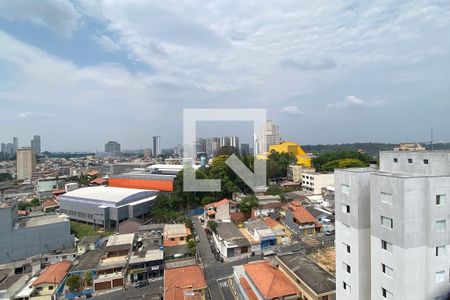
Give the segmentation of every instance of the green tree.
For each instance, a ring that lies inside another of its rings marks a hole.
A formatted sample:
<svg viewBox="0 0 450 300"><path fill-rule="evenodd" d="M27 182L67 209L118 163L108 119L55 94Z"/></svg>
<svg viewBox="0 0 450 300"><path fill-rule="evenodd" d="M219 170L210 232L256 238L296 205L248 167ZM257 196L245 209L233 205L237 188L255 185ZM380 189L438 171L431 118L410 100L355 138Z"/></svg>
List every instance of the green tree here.
<svg viewBox="0 0 450 300"><path fill-rule="evenodd" d="M218 224L217 222L213 221L211 221L211 220L207 222L207 227L211 230L209 231L215 232L217 228Z"/></svg>
<svg viewBox="0 0 450 300"><path fill-rule="evenodd" d="M81 278L80 276L76 274L73 274L69 276L66 281L66 284L71 291L74 291L79 289L80 288L80 284Z"/></svg>
<svg viewBox="0 0 450 300"><path fill-rule="evenodd" d="M325 171L325 172L329 171L333 171L336 169L341 169L357 167L366 167L369 165L365 163L358 159L353 159L347 158L349 159L341 159L328 162L322 166L321 167L321 171Z"/></svg>
<svg viewBox="0 0 450 300"><path fill-rule="evenodd" d="M314 167L317 171L325 171L324 168L326 166L326 168L330 169L330 164L327 167L326 164L331 162L346 159L355 159L360 161L364 163L364 166L368 166L373 159L373 157L366 153L354 152L327 152L320 155L312 159L312 163Z"/></svg>
<svg viewBox="0 0 450 300"><path fill-rule="evenodd" d="M190 239L188 243L188 248L189 246L191 256L194 256L196 252L196 244L194 240L192 239Z"/></svg>
<svg viewBox="0 0 450 300"><path fill-rule="evenodd" d="M258 199L254 196L248 196L244 198L243 198L240 204L240 211L244 213L250 212L254 207L258 206Z"/></svg>
<svg viewBox="0 0 450 300"><path fill-rule="evenodd" d="M31 202L30 201L31 206L39 206L40 204L40 202L38 198L33 198Z"/></svg>
<svg viewBox="0 0 450 300"><path fill-rule="evenodd" d="M294 154L290 153L271 151L268 157L267 164L267 175L268 179L272 179L281 178L287 177L289 166L296 163L297 159Z"/></svg>
<svg viewBox="0 0 450 300"><path fill-rule="evenodd" d="M87 271L83 273L83 281L86 286L88 286L92 285L93 279L92 272L88 271Z"/></svg>
<svg viewBox="0 0 450 300"><path fill-rule="evenodd" d="M13 179L11 174L7 173L0 173L0 182L3 182L8 181Z"/></svg>
<svg viewBox="0 0 450 300"><path fill-rule="evenodd" d="M234 155L239 156L239 153L235 147L229 146L223 146L218 149L216 154L214 155L219 156L223 155L227 156L231 156L232 154L236 154Z"/></svg>

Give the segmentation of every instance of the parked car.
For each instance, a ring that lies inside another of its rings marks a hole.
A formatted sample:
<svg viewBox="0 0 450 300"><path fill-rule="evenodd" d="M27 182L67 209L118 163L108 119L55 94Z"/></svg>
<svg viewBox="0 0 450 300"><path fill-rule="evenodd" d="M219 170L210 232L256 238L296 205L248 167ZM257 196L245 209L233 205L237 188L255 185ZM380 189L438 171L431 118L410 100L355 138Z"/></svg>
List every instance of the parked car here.
<svg viewBox="0 0 450 300"><path fill-rule="evenodd" d="M144 280L140 281L138 281L135 285L136 288L141 288L146 286L149 285L148 281Z"/></svg>
<svg viewBox="0 0 450 300"><path fill-rule="evenodd" d="M327 231L326 230L325 235L330 236L335 234L335 230L333 229L334 230Z"/></svg>

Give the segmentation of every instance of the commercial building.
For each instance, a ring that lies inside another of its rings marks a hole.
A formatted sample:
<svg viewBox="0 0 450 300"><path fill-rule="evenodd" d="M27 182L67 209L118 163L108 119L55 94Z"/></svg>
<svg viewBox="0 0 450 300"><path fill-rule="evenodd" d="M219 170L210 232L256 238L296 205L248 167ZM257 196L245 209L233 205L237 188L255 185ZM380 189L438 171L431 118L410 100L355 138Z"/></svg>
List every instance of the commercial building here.
<svg viewBox="0 0 450 300"><path fill-rule="evenodd" d="M13 137L13 153L15 154L19 148L19 144L18 139L17 137Z"/></svg>
<svg viewBox="0 0 450 300"><path fill-rule="evenodd" d="M35 154L32 148L21 148L17 150L16 166L17 170L17 180L31 179L34 172L36 168L36 159Z"/></svg>
<svg viewBox="0 0 450 300"><path fill-rule="evenodd" d="M152 140L153 144L153 156L155 157L159 157L157 156L161 155L161 136L153 136Z"/></svg>
<svg viewBox="0 0 450 300"><path fill-rule="evenodd" d="M217 248L219 250L221 257L228 258L238 256L242 254L250 253L251 249L251 245L247 238L243 235L233 223L229 222L219 222L216 229L213 233L213 238Z"/></svg>
<svg viewBox="0 0 450 300"><path fill-rule="evenodd" d="M121 146L118 142L114 141L108 141L105 145L105 152L108 153L112 154L116 154L121 152Z"/></svg>
<svg viewBox="0 0 450 300"><path fill-rule="evenodd" d="M0 152L6 154L7 153L6 144L5 143L1 143Z"/></svg>
<svg viewBox="0 0 450 300"><path fill-rule="evenodd" d="M0 264L11 262L35 255L51 252L55 250L67 248L72 248L74 243L74 238L70 233L70 223L66 215L58 214L53 214L36 217L18 219L17 214L17 202L12 201L8 202L0 202Z"/></svg>
<svg viewBox="0 0 450 300"><path fill-rule="evenodd" d="M450 256L449 223L450 207L447 199L450 194L450 152L442 151L391 151L380 153L380 169L366 168L336 170L336 187L335 191L336 207L336 257L337 299L446 299L450 288L449 284Z"/></svg>
<svg viewBox="0 0 450 300"><path fill-rule="evenodd" d="M246 156L250 155L250 148L249 143L241 143L240 148L240 152L241 156Z"/></svg>
<svg viewBox="0 0 450 300"><path fill-rule="evenodd" d="M216 137L211 137L206 139L206 152L207 156L211 158L212 157L214 156L220 147L220 138Z"/></svg>
<svg viewBox="0 0 450 300"><path fill-rule="evenodd" d="M235 136L231 136L230 139L230 146L234 147L237 151L238 153L240 152L240 148L239 137Z"/></svg>
<svg viewBox="0 0 450 300"><path fill-rule="evenodd" d="M312 260L307 256L300 252L291 254L276 256L276 261L279 269L290 278L300 292L300 299L323 300L332 300L336 299L335 293L336 293L336 278Z"/></svg>
<svg viewBox="0 0 450 300"><path fill-rule="evenodd" d="M39 135L35 135L31 141L30 144L31 147L36 154L40 154L41 152L41 139Z"/></svg>
<svg viewBox="0 0 450 300"><path fill-rule="evenodd" d="M6 147L6 151L7 155L11 156L14 155L13 149L14 147L12 143L7 143Z"/></svg>
<svg viewBox="0 0 450 300"><path fill-rule="evenodd" d="M278 145L280 142L279 130L279 126L274 123L270 120L267 120L262 129L261 128L261 133L259 137L258 135L257 142L257 146L255 146L256 151L255 149L257 155L262 155L268 152L269 150L269 146L272 145Z"/></svg>
<svg viewBox="0 0 450 300"><path fill-rule="evenodd" d="M150 212L158 192L150 190L133 189L114 187L97 186L91 187L81 188L67 193L60 196L60 212L67 214L73 220L85 222L101 226L108 230L115 227L118 223L129 218L138 217L142 217Z"/></svg>
<svg viewBox="0 0 450 300"><path fill-rule="evenodd" d="M274 151L280 153L290 153L296 156L297 161L296 163L305 167L310 168L311 166L311 159L307 154L301 147L301 146L294 142L286 141L279 144L273 144L269 146L269 152Z"/></svg>
<svg viewBox="0 0 450 300"><path fill-rule="evenodd" d="M150 163L140 162L120 162L122 163L118 163L104 164L102 167L102 173L109 176L128 172L135 170L133 169L141 168L145 168L150 165L148 164Z"/></svg>
<svg viewBox="0 0 450 300"><path fill-rule="evenodd" d="M320 195L322 191L322 188L329 186L334 186L335 178L333 173L318 173L312 170L310 171L303 171L302 178L302 189L309 192L314 195Z"/></svg>

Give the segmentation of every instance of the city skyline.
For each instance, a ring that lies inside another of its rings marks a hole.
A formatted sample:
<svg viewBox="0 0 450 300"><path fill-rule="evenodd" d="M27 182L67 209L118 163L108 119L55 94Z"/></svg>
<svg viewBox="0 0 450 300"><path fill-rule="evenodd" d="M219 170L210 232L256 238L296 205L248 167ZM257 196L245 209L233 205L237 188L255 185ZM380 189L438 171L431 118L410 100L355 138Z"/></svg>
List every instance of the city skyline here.
<svg viewBox="0 0 450 300"><path fill-rule="evenodd" d="M24 141L38 131L46 140L45 150L76 151L101 149L105 140L120 140L125 148L145 148L150 144L152 135L164 136L162 147L177 145L182 138L182 109L187 108L268 108L268 117L283 127L282 137L303 144L361 142L386 142L427 141L433 127L436 140L450 140L450 129L445 114L450 108L450 89L445 81L449 76L450 41L446 38L450 12L448 3L436 3L387 1L383 3L361 2L350 3L337 1L332 3L287 1L283 6L253 1L231 7L222 3L210 3L202 13L197 9L200 3L188 2L176 6L166 3L137 2L132 4L102 1L95 2L62 0L32 2L0 1L0 67L2 115L0 122L0 141L16 135Z"/></svg>

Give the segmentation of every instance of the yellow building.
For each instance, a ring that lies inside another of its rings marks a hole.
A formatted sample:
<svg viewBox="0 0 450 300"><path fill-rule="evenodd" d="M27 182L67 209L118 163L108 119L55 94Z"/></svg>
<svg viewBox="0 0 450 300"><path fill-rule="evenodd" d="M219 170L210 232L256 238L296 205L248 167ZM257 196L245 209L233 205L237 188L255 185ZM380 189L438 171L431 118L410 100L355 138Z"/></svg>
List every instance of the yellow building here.
<svg viewBox="0 0 450 300"><path fill-rule="evenodd" d="M297 159L297 163L298 165L302 165L309 168L311 167L311 159L301 147L301 146L294 142L285 141L277 145L270 145L269 150L269 154L271 151L275 151L281 153L291 153L295 155Z"/></svg>

